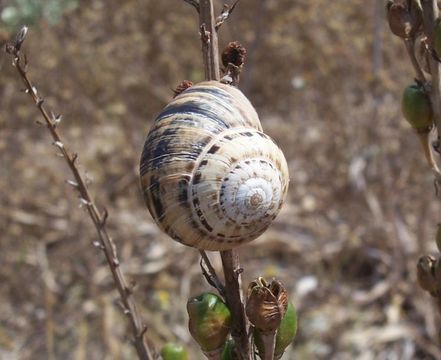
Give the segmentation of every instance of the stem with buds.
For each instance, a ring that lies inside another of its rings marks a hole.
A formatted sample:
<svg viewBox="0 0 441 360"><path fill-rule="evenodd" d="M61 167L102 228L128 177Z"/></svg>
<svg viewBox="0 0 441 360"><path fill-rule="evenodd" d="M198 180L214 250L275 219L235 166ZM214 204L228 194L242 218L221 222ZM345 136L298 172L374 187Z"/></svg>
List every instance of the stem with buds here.
<svg viewBox="0 0 441 360"><path fill-rule="evenodd" d="M86 182L83 178L77 166L78 154L69 152L58 130L58 126L61 120L61 115L50 115L44 106L44 100L38 93L37 89L32 83L27 73L28 62L26 56L22 55L20 50L25 38L27 31L27 27L24 27L17 35L13 44L6 45L6 52L13 56L13 65L22 79L26 87L25 92L31 96L44 120L44 124L49 131L52 138L54 146L58 149L60 156L64 158L75 180L69 180L68 183L79 193L81 206L85 207L97 231L98 237L98 241L92 243L98 248L102 250L113 278L116 287L119 293L125 314L129 321L133 336L134 345L140 360L152 360L153 358L145 340L145 335L147 328L143 323L138 313L136 305L133 297L133 287L128 284L121 269L115 244L108 232L107 225L108 212L105 209L102 213L98 209L86 186Z"/></svg>

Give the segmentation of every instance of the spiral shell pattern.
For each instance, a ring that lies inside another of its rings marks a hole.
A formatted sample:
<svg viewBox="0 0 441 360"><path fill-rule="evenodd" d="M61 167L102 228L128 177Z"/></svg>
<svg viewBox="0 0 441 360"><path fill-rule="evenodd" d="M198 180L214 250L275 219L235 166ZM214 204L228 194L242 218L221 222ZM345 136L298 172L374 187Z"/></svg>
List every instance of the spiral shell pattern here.
<svg viewBox="0 0 441 360"><path fill-rule="evenodd" d="M159 226L175 240L192 247L207 250L227 250L256 238L265 231L280 209L286 196L289 182L287 164L282 152L270 137L263 133L257 113L246 97L237 88L214 81L200 83L184 91L165 107L157 117L146 139L140 163L141 184L146 204L152 216Z"/></svg>

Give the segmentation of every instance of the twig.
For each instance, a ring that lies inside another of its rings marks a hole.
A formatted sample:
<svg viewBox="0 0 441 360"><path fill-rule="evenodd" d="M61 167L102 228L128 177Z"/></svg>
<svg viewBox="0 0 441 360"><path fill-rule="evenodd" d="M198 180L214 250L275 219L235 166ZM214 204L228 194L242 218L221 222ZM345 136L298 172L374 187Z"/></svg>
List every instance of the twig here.
<svg viewBox="0 0 441 360"><path fill-rule="evenodd" d="M236 248L228 251L220 251L221 255L225 279L225 295L227 303L232 313L232 329L231 333L237 345L239 360L251 360L251 355L249 349L249 343L247 327L247 320L245 314L240 283L240 276L241 272L238 251ZM202 36L202 52L203 56L206 80L219 80L220 76L219 61L218 38L215 26L213 0L199 0L200 9L199 14L199 21L200 27L203 31Z"/></svg>
<svg viewBox="0 0 441 360"><path fill-rule="evenodd" d="M244 309L240 280L240 275L242 271L240 267L238 250L236 249L226 251L222 251L221 255L225 278L226 286L226 300L232 314L232 327L231 334L237 345L239 359L248 360L252 358L249 350L249 344L247 330L247 320Z"/></svg>
<svg viewBox="0 0 441 360"><path fill-rule="evenodd" d="M205 73L205 78L208 80L219 80L220 78L218 43L217 30L216 32L215 26L214 11L213 0L199 0L199 24L201 31L202 48Z"/></svg>
<svg viewBox="0 0 441 360"><path fill-rule="evenodd" d="M200 266L203 274L209 284L215 288L216 288L220 295L225 298L225 286L218 277L215 270L210 261L205 251L204 250L200 250L201 259ZM206 269L204 266L205 263Z"/></svg>
<svg viewBox="0 0 441 360"><path fill-rule="evenodd" d="M58 149L59 153L65 160L75 180L68 183L80 194L80 205L86 208L89 215L97 230L99 241L93 244L103 250L107 262L120 296L124 308L124 312L127 316L132 329L134 343L139 359L144 360L149 360L153 359L149 349L144 339L145 328L139 315L131 292L120 267L120 262L117 256L116 248L115 244L107 231L106 222L107 216L107 212L101 213L98 210L86 186L86 182L80 173L76 165L77 155L69 152L57 129L57 127L61 119L61 116L50 116L44 106L44 100L39 95L36 88L32 83L27 74L27 61L26 57L21 55L20 50L28 29L25 26L18 34L13 44L7 45L6 50L9 54L13 56L13 66L16 68L26 87L25 92L31 96L45 121L45 125L49 131L52 137L54 146Z"/></svg>
<svg viewBox="0 0 441 360"><path fill-rule="evenodd" d="M434 119L438 133L438 138L440 137L441 123L441 103L440 101L441 97L440 80L439 63L431 57L429 57L429 62L432 79L432 83L431 90L429 94L431 101L434 115ZM438 17L438 13L439 13L436 0L423 0L421 1L423 12L423 23L424 31L427 37L427 42L433 50L433 32L435 21Z"/></svg>
<svg viewBox="0 0 441 360"><path fill-rule="evenodd" d="M216 31L219 31L220 27L226 22L234 10L236 6L239 2L241 0L236 0L232 6L225 4L223 8L222 13L216 19L216 23L215 27Z"/></svg>
<svg viewBox="0 0 441 360"><path fill-rule="evenodd" d="M407 38L409 39L404 39L405 46L412 64L416 73L416 77L422 84L426 84L426 79L424 74L416 58L415 51L415 39L413 38Z"/></svg>

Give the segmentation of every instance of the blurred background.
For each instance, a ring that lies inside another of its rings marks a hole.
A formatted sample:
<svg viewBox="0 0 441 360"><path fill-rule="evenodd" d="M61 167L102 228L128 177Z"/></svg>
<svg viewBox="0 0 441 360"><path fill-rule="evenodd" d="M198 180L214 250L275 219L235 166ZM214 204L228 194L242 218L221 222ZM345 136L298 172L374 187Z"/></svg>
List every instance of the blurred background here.
<svg viewBox="0 0 441 360"><path fill-rule="evenodd" d="M385 21L384 1L272 0L242 0L220 33L220 48L237 39L247 48L248 54L240 86L259 112L265 131L279 143L288 160L291 180L289 200L272 227L262 237L241 249L245 285L258 276L276 277L285 283L299 312L300 326L297 338L285 359L441 359L436 333L439 322L430 296L416 285L415 265L420 254L435 252L434 237L441 207L434 196L433 179L424 162L417 138L400 114L401 91L412 81L414 75L401 40L391 34ZM189 345L192 360L202 358L187 329L186 298L210 289L200 273L198 252L171 241L152 223L139 190L138 163L144 139L154 117L172 97L172 89L185 78L197 82L204 79L195 9L180 0L0 0L0 45L4 45L24 23L30 27L24 49L30 61L30 75L53 112L64 114L60 130L71 150L79 153L79 166L90 181L90 190L101 208L106 207L110 213L109 228L119 250L124 272L137 283L135 298L149 327L149 338L159 347L169 340ZM62 159L57 157L46 129L34 123L40 117L30 99L19 91L24 87L3 50L0 57L0 359L135 359L128 335L127 323L118 304L118 296L101 252L92 246L96 232L73 190L65 182L71 177ZM214 253L212 262L220 272L220 261ZM222 2L216 1L218 13Z"/></svg>

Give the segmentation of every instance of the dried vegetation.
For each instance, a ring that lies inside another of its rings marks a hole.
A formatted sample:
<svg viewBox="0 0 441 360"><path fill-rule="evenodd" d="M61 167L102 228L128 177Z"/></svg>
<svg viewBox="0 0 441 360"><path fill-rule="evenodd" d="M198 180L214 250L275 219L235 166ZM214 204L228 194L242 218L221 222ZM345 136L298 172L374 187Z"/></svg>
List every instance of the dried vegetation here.
<svg viewBox="0 0 441 360"><path fill-rule="evenodd" d="M420 254L436 250L433 239L440 207L432 192L432 175L426 168L415 136L401 118L399 98L412 73L400 40L391 35L385 22L383 1L330 2L325 0L287 0L243 1L223 29L220 49L231 40L239 40L249 50L240 86L258 108L266 132L278 141L288 158L292 182L288 203L276 222L262 238L241 249L245 284L258 276L277 276L289 289L300 313L299 335L287 359L441 359L441 352L436 344L437 320L429 297L416 285L415 262ZM41 20L27 39L26 52L32 55L32 76L51 107L64 113L63 132L73 150L80 152L79 164L91 181L90 190L110 212L109 227L120 251L124 272L137 283L135 296L144 318L148 321L150 338L158 345L170 340L188 343L197 352L186 327L185 303L189 296L207 288L200 273L198 252L174 243L158 231L144 207L138 185L137 165L144 137L154 115L173 97L173 88L185 78L197 82L204 77L193 9L182 1L82 1L54 27ZM0 53L0 277L0 358L41 359L128 359L134 356L109 272L103 260L90 244L97 237L69 185L65 165L56 157L47 134L34 123L38 113L17 90L21 85L6 55ZM0 42L5 43L12 34L1 27Z"/></svg>

